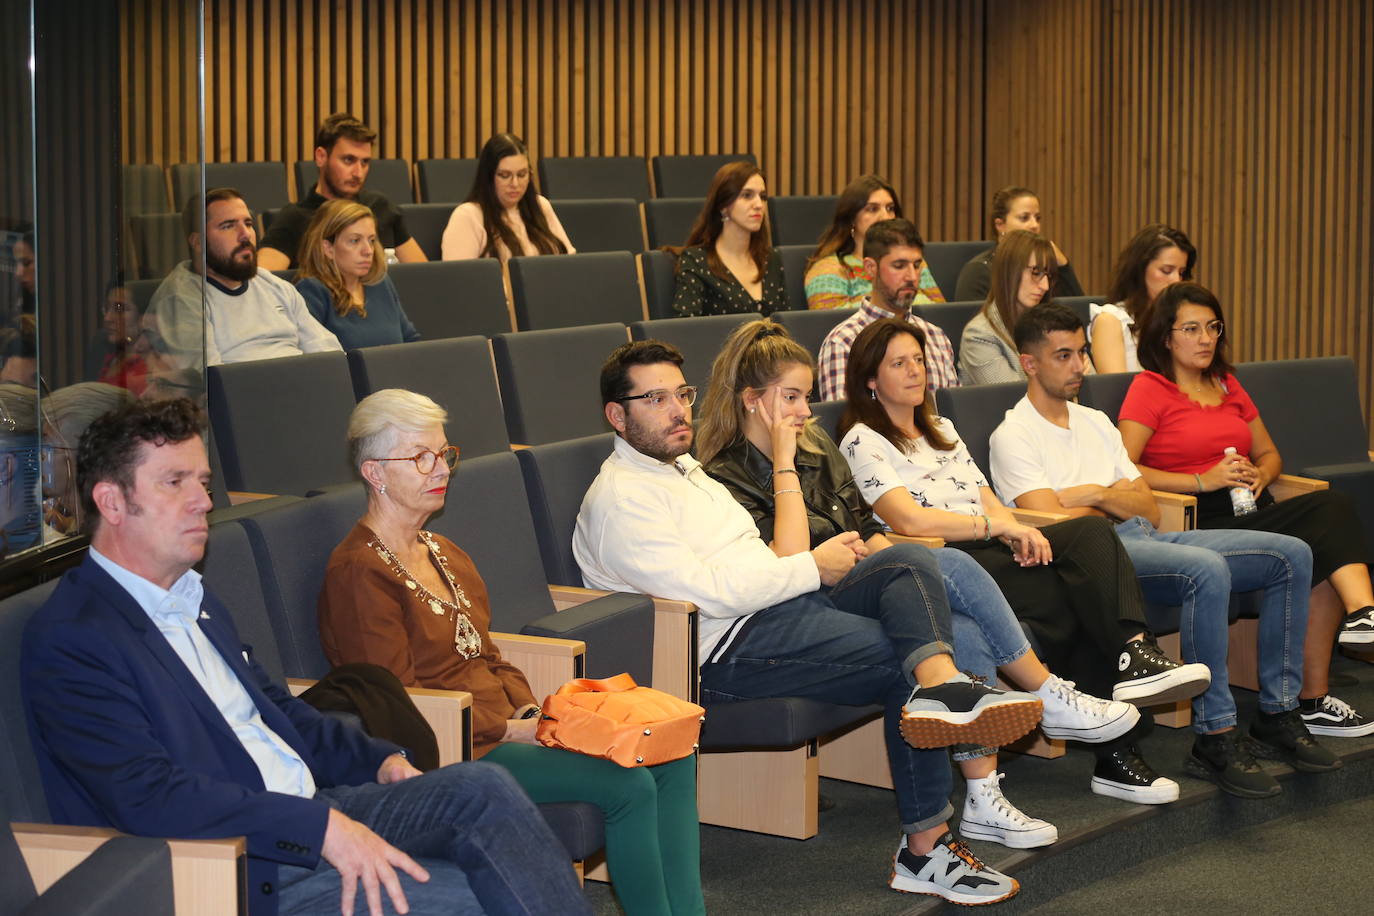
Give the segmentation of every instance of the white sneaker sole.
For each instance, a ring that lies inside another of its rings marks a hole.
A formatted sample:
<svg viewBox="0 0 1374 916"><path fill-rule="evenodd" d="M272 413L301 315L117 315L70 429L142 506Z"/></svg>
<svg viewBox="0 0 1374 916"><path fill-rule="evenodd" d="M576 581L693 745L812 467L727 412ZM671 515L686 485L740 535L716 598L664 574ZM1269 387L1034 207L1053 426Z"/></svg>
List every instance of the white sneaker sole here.
<svg viewBox="0 0 1374 916"><path fill-rule="evenodd" d="M1094 776L1091 782L1091 790L1096 794L1112 797L1138 804L1163 804L1175 801L1179 798L1179 787L1177 783L1167 779L1150 786L1141 787L1124 785Z"/></svg>
<svg viewBox="0 0 1374 916"><path fill-rule="evenodd" d="M1210 683L1210 672L1205 665L1193 663L1149 677L1136 679L1118 684L1113 689L1112 699L1145 707L1172 703L1191 699L1205 691Z"/></svg>
<svg viewBox="0 0 1374 916"><path fill-rule="evenodd" d="M1049 824L1032 830L1018 830L980 823L964 818L959 822L959 832L963 837L998 843L1007 847L1019 849L1042 847L1054 844L1058 839L1057 827Z"/></svg>
<svg viewBox="0 0 1374 916"><path fill-rule="evenodd" d="M1101 743L1113 740L1127 733L1139 722L1140 716L1139 710L1132 704L1127 713L1110 722L1091 727L1081 728L1055 725L1042 715L1040 726L1043 733L1049 738L1082 741L1088 743Z"/></svg>

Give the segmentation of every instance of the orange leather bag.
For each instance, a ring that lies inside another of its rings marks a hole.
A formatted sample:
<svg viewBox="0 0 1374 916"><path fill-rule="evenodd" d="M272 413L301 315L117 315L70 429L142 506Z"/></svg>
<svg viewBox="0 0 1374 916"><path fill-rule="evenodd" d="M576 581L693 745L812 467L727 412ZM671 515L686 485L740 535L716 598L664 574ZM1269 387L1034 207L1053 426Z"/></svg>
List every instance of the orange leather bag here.
<svg viewBox="0 0 1374 916"><path fill-rule="evenodd" d="M705 712L702 707L657 690L637 685L629 674L621 674L605 679L573 679L545 700L536 733L537 740L544 745L611 760L624 767L651 766L686 757L696 749Z"/></svg>

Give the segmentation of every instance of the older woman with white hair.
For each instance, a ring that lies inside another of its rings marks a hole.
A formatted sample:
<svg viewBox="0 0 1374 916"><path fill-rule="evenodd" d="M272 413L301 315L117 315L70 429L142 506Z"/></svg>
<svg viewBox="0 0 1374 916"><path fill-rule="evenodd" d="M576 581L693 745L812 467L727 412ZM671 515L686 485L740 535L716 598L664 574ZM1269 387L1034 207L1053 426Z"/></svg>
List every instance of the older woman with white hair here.
<svg viewBox="0 0 1374 916"><path fill-rule="evenodd" d="M446 411L426 396L397 388L375 392L356 405L347 430L351 460L367 487L368 506L365 515L331 555L319 603L320 640L332 665L366 661L389 669L407 686L464 690L473 694L474 755L507 768L535 802L588 801L604 812L608 867L620 902L628 915L705 913L699 874L699 836L693 756L654 767L623 768L613 762L538 745L534 735L540 709L523 674L503 658L489 636L490 610L486 587L468 555L451 541L423 529L430 516L442 508L459 451L445 436Z"/></svg>

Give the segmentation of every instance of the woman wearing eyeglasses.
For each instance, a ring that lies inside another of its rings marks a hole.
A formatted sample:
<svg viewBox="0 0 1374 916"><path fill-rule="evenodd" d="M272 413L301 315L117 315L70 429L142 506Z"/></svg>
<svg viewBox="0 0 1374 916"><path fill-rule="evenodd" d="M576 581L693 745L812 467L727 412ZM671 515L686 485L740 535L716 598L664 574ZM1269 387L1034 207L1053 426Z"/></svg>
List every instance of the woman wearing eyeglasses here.
<svg viewBox="0 0 1374 916"><path fill-rule="evenodd" d="M1374 725L1341 700L1327 695L1329 662L1333 640L1352 646L1374 644L1374 595L1368 569L1369 550L1349 496L1329 489L1276 502L1266 488L1281 471L1282 459L1252 400L1231 372L1222 306L1213 294L1198 283L1177 283L1160 293L1139 336L1137 353L1144 371L1134 379L1119 413L1119 427L1128 454L1153 489L1197 495L1199 528L1242 528L1287 534L1305 541L1313 552L1313 579L1300 699L1302 717L1311 733L1333 736L1358 736L1374 732ZM1230 492L1238 487L1252 492L1259 509L1248 515L1235 515Z"/></svg>
<svg viewBox="0 0 1374 916"><path fill-rule="evenodd" d="M450 540L422 529L430 516L443 508L451 475L460 455L445 435L446 412L426 396L399 389L385 389L367 397L352 411L347 436L351 459L367 486L367 513L331 555L319 601L321 643L332 665L363 661L387 668L406 685L471 692L474 755L507 768L536 803L582 801L597 804L604 814L608 866L620 904L628 914L705 913L699 875L699 846L694 755L655 767L623 768L613 762L537 745L535 737L539 708L523 673L503 658L489 635L490 609L485 585L468 555Z"/></svg>
<svg viewBox="0 0 1374 916"><path fill-rule="evenodd" d="M1053 243L1034 232L1019 229L1005 233L998 245L991 262L991 285L982 309L964 328L959 349L958 368L961 385L975 385L1025 380L1011 332L1022 313L1045 300L1059 270Z"/></svg>

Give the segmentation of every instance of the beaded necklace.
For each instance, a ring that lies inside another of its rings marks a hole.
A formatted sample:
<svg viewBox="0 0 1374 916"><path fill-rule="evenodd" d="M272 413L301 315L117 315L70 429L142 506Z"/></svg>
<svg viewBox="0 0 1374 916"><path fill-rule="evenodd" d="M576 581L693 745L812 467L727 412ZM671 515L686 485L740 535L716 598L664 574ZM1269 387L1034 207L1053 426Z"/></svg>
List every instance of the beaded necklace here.
<svg viewBox="0 0 1374 916"><path fill-rule="evenodd" d="M454 651L463 658L474 658L481 653L481 636L462 609L471 607L471 603L461 586L454 578L449 568L447 558L442 555L436 542L429 532L420 530L419 537L436 561L452 592L453 600L447 601L431 592L410 573L399 559L375 533L368 544L413 593L436 615L448 614L454 622Z"/></svg>

